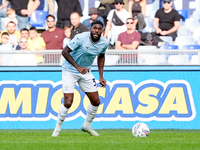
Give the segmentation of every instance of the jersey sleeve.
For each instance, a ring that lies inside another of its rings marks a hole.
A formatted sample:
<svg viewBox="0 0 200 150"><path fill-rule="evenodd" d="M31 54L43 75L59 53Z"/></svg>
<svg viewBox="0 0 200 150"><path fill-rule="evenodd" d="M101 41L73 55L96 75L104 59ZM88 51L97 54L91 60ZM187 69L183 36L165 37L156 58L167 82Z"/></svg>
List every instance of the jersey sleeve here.
<svg viewBox="0 0 200 150"><path fill-rule="evenodd" d="M81 42L83 38L81 38L80 34L77 34L68 44L67 46L72 50L74 50L79 47L80 47L82 42Z"/></svg>
<svg viewBox="0 0 200 150"><path fill-rule="evenodd" d="M106 41L105 46L102 51L101 54L104 54L107 49L109 45L108 41L107 43Z"/></svg>

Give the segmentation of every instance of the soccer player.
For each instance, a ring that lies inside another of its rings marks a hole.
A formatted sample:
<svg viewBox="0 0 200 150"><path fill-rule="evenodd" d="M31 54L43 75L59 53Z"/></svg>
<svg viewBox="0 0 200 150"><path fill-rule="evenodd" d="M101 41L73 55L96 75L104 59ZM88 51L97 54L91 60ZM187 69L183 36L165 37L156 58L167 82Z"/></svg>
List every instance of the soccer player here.
<svg viewBox="0 0 200 150"><path fill-rule="evenodd" d="M58 114L57 123L52 135L55 137L59 136L61 130L61 126L66 117L67 113L73 102L75 84L78 83L80 88L88 97L90 101L87 111L87 115L85 121L81 127L82 131L87 132L93 136L99 136L99 134L91 128L91 124L96 114L100 101L95 80L95 79L91 72L90 68L96 56L98 56L99 81L103 88L106 86L106 81L103 77L103 70L105 58L105 52L109 45L107 39L101 36L103 28L103 24L100 20L95 20L91 25L90 31L78 34L69 42L67 46L63 49L62 54L65 59L62 66L62 88L64 95L64 103L60 106Z"/></svg>

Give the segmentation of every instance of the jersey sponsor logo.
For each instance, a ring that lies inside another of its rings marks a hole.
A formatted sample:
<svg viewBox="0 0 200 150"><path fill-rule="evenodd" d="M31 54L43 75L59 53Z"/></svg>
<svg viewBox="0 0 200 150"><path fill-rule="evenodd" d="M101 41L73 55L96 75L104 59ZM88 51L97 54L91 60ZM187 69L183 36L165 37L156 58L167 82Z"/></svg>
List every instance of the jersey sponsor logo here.
<svg viewBox="0 0 200 150"><path fill-rule="evenodd" d="M74 42L70 42L68 46L73 49L73 48L76 43L75 40Z"/></svg>
<svg viewBox="0 0 200 150"><path fill-rule="evenodd" d="M195 119L196 113L191 88L189 83L184 80L170 80L165 83L157 80L147 80L135 85L131 80L116 80L111 83L109 81L106 88L102 88L100 84L97 84L99 94L101 101L101 103L99 107L94 121L114 121L118 120L125 121L136 121L134 120L147 121L155 120L162 121L169 121L173 120L178 121L189 121ZM58 111L60 106L63 101L63 97L61 81L56 83L49 81L0 81L0 121L18 121L16 120L33 121L37 120L44 121L52 118L56 120ZM89 101L88 97L84 93L80 91L79 87L76 84L74 92L74 101L65 120L73 120L79 117L86 117L86 112Z"/></svg>

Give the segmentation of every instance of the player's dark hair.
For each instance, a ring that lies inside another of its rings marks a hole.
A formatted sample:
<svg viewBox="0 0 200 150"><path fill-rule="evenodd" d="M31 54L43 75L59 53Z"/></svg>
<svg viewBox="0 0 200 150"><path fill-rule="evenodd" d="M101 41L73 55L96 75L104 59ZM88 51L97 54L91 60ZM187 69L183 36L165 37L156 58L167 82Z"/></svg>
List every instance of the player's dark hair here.
<svg viewBox="0 0 200 150"><path fill-rule="evenodd" d="M102 27L103 29L103 25L102 21L98 20L96 20L91 23L91 27L95 24L100 24Z"/></svg>

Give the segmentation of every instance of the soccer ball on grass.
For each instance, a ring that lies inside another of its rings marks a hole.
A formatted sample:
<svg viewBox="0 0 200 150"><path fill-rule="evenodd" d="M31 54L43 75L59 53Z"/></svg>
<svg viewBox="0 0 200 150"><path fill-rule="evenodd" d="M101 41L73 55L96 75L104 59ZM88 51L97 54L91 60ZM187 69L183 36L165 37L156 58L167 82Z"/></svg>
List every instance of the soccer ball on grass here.
<svg viewBox="0 0 200 150"><path fill-rule="evenodd" d="M148 137L148 136L150 132L149 128L145 123L139 122L141 123L136 123L133 127L132 129L132 133L134 137Z"/></svg>

